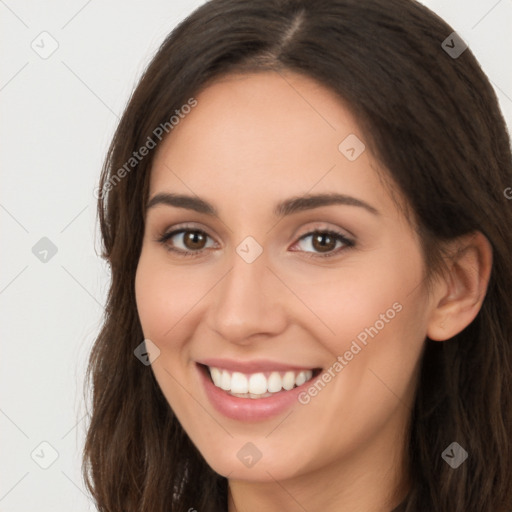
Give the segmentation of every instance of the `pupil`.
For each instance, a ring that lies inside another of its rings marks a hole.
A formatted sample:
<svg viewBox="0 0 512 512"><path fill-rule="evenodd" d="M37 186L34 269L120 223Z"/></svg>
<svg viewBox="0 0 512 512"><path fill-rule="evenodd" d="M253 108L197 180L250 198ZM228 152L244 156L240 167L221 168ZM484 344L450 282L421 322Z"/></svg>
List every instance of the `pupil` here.
<svg viewBox="0 0 512 512"><path fill-rule="evenodd" d="M198 232L190 232L188 236L188 240L194 248L198 248L193 244L197 244L198 243L198 239L202 238L202 235ZM201 245L200 241L199 244L200 245Z"/></svg>
<svg viewBox="0 0 512 512"><path fill-rule="evenodd" d="M331 235L324 235L320 234L315 237L315 242L319 242L320 246L321 247L319 247L322 252L326 252L334 247L329 247L332 245L332 241L333 239L329 236ZM321 243L320 241L325 239L326 238L330 240L331 240L331 244L329 244Z"/></svg>

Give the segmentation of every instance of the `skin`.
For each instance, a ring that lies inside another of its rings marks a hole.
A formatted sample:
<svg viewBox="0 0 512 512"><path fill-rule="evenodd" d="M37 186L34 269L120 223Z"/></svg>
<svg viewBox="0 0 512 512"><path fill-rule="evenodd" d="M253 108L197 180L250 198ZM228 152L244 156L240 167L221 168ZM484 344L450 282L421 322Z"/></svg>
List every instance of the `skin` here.
<svg viewBox="0 0 512 512"><path fill-rule="evenodd" d="M406 495L409 485L403 441L408 424L425 337L440 341L453 337L475 318L484 297L493 258L489 244L480 233L458 240L453 249L463 247L458 258L451 261L445 278L437 278L430 296L425 289L425 268L417 235L394 203L375 170L378 165L367 148L355 161L349 161L337 148L349 134L365 139L350 111L332 92L311 79L294 73L263 72L255 74L231 75L213 83L196 96L198 105L177 125L158 150L151 173L149 197L162 192L198 195L218 208L218 217L160 204L148 210L142 250L136 277L136 301L145 338L151 340L161 351L151 366L160 387L185 430L213 470L228 478L231 492L229 512L300 510L388 512ZM300 366L330 368L338 356L344 354L359 333L372 325L396 302L403 307L307 405L297 404L274 419L247 423L223 417L209 402L197 374L195 360L216 357L247 360L264 358ZM329 205L277 219L272 212L275 203L296 195L337 192L363 200L378 211L378 215L354 205ZM190 252L205 247L201 256L186 258L170 251L156 239L185 222L209 235L201 245L190 244L180 233L166 244ZM299 239L316 228L334 229L355 242L355 246L327 245L334 257L321 259L322 249L311 237ZM253 263L247 263L235 250L248 235L254 238L264 251ZM249 441L262 453L262 458L250 469L240 462L236 453Z"/></svg>

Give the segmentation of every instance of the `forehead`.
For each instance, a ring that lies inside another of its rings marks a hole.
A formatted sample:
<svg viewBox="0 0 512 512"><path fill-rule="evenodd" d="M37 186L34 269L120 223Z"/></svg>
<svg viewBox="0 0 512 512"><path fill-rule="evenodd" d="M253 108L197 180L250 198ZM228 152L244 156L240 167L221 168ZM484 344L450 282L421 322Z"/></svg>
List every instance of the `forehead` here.
<svg viewBox="0 0 512 512"><path fill-rule="evenodd" d="M234 199L243 204L256 196L260 202L270 199L274 205L284 195L302 195L306 193L338 192L358 196L368 202L380 204L384 201L382 185L375 170L377 163L364 147L364 136L350 110L333 92L310 78L292 73L263 72L254 74L230 75L222 78L205 88L196 96L197 106L184 116L158 149L151 174L150 196L163 190L190 193L212 198L212 202L218 204L218 193L222 192L225 200ZM346 157L347 144L361 154L355 159Z"/></svg>

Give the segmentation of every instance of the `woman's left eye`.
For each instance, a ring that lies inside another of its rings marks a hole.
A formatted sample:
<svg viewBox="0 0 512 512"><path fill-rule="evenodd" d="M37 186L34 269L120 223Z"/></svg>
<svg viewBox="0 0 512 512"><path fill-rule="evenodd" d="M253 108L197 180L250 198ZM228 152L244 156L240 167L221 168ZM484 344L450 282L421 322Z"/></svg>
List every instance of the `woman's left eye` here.
<svg viewBox="0 0 512 512"><path fill-rule="evenodd" d="M181 228L162 235L157 241L164 245L166 249L181 256L188 257L200 256L205 250L213 247L205 245L209 235L202 230L189 228ZM341 233L331 230L321 230L317 229L300 237L293 247L311 237L311 241L307 245L315 251L320 252L310 252L310 257L331 257L337 255L341 251L353 247L355 242L347 238ZM175 236L178 242L169 244Z"/></svg>
<svg viewBox="0 0 512 512"><path fill-rule="evenodd" d="M315 230L299 238L298 243L311 237L311 241L307 245L316 250L320 250L320 254L311 253L311 257L330 257L335 256L340 253L340 251L353 247L356 243L354 241L350 240L341 233L331 230ZM342 245L335 248L338 242Z"/></svg>

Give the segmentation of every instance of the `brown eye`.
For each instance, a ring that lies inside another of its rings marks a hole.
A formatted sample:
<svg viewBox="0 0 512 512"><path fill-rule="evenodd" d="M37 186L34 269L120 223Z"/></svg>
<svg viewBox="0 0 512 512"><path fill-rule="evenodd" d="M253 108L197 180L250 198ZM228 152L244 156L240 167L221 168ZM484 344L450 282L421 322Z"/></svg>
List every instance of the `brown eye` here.
<svg viewBox="0 0 512 512"><path fill-rule="evenodd" d="M326 234L315 234L312 239L312 247L320 252L328 252L331 250L335 249L337 240L329 234L325 233Z"/></svg>
<svg viewBox="0 0 512 512"><path fill-rule="evenodd" d="M329 257L338 255L341 252L355 246L355 242L347 238L341 233L335 231L325 230L315 230L315 231L308 233L300 238L296 245L303 243L308 246L313 251L304 250L304 248L301 250L309 257ZM306 239L310 239L310 243L305 243Z"/></svg>
<svg viewBox="0 0 512 512"><path fill-rule="evenodd" d="M157 240L168 250L180 255L187 256L193 256L200 255L204 250L208 248L206 245L209 237L203 230L181 228L165 234Z"/></svg>
<svg viewBox="0 0 512 512"><path fill-rule="evenodd" d="M206 236L200 231L184 231L183 241L184 245L189 249L194 250L199 250L203 249L206 242Z"/></svg>

